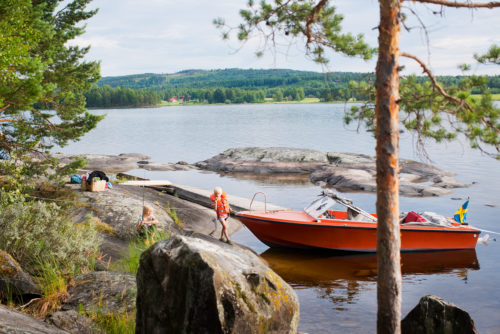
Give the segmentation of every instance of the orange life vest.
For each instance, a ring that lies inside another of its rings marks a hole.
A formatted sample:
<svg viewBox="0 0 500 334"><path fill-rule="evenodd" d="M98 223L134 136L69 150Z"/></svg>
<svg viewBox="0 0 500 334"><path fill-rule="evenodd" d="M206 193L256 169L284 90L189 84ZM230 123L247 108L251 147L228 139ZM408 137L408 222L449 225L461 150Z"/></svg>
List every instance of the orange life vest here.
<svg viewBox="0 0 500 334"><path fill-rule="evenodd" d="M229 214L230 210L229 204L226 198L226 194L227 193L223 192L220 199L215 198L217 197L213 193L210 197L215 207L216 213L217 211L217 216L220 217Z"/></svg>

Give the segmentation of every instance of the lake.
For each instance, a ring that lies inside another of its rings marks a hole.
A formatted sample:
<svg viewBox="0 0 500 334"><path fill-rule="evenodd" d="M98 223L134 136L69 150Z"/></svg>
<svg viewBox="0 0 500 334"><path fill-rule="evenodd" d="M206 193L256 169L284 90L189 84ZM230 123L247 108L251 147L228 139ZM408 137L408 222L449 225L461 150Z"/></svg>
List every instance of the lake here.
<svg viewBox="0 0 500 334"><path fill-rule="evenodd" d="M71 154L87 153L114 154L138 152L151 156L151 161L164 163L182 161L192 163L206 159L232 147L261 146L292 147L375 155L375 141L371 134L343 124L344 104L266 104L252 105L189 106L133 109L93 110L94 114L107 114L106 118L80 141L58 150ZM233 237L234 241L247 245L263 256L274 270L294 288L300 300L300 316L299 331L306 333L364 333L376 331L376 263L375 255L346 255L272 250L258 241L245 227ZM452 302L470 313L480 333L500 333L500 327L500 260L500 243L495 240L500 237L491 233L488 245L478 244L475 251L462 251L410 254L402 255L403 291L402 313L404 317L424 295L433 294ZM451 216L470 195L470 201L467 219L470 224L482 229L500 232L500 162L471 149L465 140L460 139L454 142L437 144L429 140L426 147L433 165L456 173L459 183L473 184L468 188L456 189L452 195L428 198L400 197L400 210L431 211ZM153 179L167 179L175 183L210 189L219 184L228 193L249 198L257 191L263 191L270 203L301 210L322 190L305 179L294 183L286 180L277 181L269 178L245 179L199 171L165 172L151 172L136 170L132 174ZM415 149L415 137L406 132L400 135L400 157L418 160L420 156ZM369 212L375 212L376 194L348 193L347 197Z"/></svg>

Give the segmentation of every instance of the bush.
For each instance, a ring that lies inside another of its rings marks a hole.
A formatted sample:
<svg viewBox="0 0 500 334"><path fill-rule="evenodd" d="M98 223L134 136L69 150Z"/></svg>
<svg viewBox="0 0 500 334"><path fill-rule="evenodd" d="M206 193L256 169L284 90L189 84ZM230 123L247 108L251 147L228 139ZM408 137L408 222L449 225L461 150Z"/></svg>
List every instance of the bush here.
<svg viewBox="0 0 500 334"><path fill-rule="evenodd" d="M100 240L91 222L80 227L73 224L67 213L54 203L34 202L19 202L7 205L0 211L0 248L9 252L22 266L26 270L33 273L37 271L39 264L52 262L60 268L67 268L75 273L92 266L98 251Z"/></svg>

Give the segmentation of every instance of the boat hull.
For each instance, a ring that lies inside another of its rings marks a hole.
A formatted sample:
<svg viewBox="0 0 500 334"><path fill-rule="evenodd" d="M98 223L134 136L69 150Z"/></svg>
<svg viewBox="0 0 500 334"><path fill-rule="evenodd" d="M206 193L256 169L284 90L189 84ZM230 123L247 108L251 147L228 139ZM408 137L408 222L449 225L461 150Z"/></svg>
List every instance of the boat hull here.
<svg viewBox="0 0 500 334"><path fill-rule="evenodd" d="M287 211L271 213L248 211L237 213L237 218L262 242L271 247L309 248L364 252L375 252L377 236L376 223L356 222L351 222L344 220L325 220L315 221L306 214L298 211ZM474 249L481 231L471 227L410 226L401 225L401 250L406 252L413 251L427 251L461 249Z"/></svg>

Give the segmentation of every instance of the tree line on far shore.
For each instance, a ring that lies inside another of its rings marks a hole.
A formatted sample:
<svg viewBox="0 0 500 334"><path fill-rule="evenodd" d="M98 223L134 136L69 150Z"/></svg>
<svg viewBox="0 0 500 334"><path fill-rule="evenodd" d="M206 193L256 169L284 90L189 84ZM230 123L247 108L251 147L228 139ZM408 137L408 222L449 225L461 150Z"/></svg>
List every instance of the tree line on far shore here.
<svg viewBox="0 0 500 334"><path fill-rule="evenodd" d="M323 102L336 101L365 101L370 98L369 93L366 89L360 89L361 86L372 86L373 80L373 73L365 73L339 72L326 74L322 73L288 70L256 70L227 69L210 71L194 70L183 71L175 74L144 74L103 78L86 93L87 107L96 108L157 106L164 101L178 103L207 104L222 103L231 104L294 101L301 101L305 98L316 98ZM439 81L446 87L451 87L459 84L466 76L440 76ZM500 75L487 77L488 86L492 94L500 94ZM429 79L425 77L418 77L411 79L423 83Z"/></svg>

